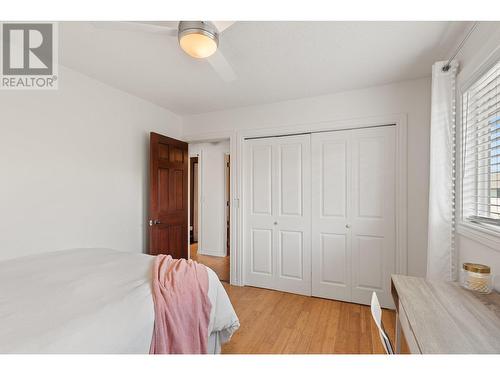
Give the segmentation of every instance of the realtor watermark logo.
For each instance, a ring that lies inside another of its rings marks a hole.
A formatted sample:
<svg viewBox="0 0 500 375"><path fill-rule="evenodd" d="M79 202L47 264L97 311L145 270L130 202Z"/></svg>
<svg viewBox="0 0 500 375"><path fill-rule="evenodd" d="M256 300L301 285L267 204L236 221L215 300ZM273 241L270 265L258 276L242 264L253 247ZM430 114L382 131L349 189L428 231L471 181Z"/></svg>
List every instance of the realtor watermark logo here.
<svg viewBox="0 0 500 375"><path fill-rule="evenodd" d="M58 89L58 54L57 23L44 23L0 23L1 62L0 69L0 89Z"/></svg>

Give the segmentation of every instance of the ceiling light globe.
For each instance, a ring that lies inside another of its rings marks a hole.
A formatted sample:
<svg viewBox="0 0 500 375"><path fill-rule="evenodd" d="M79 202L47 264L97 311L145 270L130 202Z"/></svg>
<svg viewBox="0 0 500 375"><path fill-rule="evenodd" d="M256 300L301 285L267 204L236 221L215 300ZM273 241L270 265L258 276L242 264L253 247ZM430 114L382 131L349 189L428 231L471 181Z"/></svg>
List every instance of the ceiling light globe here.
<svg viewBox="0 0 500 375"><path fill-rule="evenodd" d="M217 29L213 23L208 21L180 21L178 27L178 40L181 48L190 56L196 58L207 58L217 51L219 34Z"/></svg>
<svg viewBox="0 0 500 375"><path fill-rule="evenodd" d="M216 39L212 36L204 33L198 32L193 32L191 33L187 33L181 36L179 40L179 43L184 52L185 52L190 56L196 58L206 58L210 56L216 52L218 45Z"/></svg>

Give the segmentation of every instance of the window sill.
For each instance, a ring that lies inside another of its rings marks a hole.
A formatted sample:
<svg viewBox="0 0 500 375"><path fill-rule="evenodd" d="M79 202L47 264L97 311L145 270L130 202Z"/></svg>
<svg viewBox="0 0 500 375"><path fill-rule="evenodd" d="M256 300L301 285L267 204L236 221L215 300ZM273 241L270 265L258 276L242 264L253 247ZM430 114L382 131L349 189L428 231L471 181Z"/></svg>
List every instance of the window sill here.
<svg viewBox="0 0 500 375"><path fill-rule="evenodd" d="M457 225L456 232L463 236L476 241L486 246L491 248L496 251L500 252L500 232L495 231L488 228L480 224L476 224L467 222L461 222Z"/></svg>

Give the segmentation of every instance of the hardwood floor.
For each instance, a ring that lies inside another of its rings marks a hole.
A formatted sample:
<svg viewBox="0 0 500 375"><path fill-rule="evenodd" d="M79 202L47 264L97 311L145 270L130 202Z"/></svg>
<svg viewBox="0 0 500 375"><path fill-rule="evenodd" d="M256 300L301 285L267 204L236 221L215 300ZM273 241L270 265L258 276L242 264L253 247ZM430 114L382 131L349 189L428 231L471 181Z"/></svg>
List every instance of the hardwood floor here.
<svg viewBox="0 0 500 375"><path fill-rule="evenodd" d="M377 328L373 322L369 306L355 304L251 287L237 287L224 282L224 286L239 318L241 326L228 343L223 346L222 353L233 354L372 354L384 354L384 350L380 341ZM222 281L229 281L229 257L216 257L197 254L197 244L190 244L191 258L213 269ZM395 311L383 309L383 324L393 344L395 335ZM403 343L402 353L408 352L405 344Z"/></svg>
<svg viewBox="0 0 500 375"><path fill-rule="evenodd" d="M190 258L200 263L205 265L213 270L218 276L221 281L229 282L230 278L230 256L222 257L209 256L198 254L197 249L199 244L195 243L190 245Z"/></svg>
<svg viewBox="0 0 500 375"><path fill-rule="evenodd" d="M370 307L366 306L263 289L250 287L238 287L223 283L242 325L229 342L223 346L222 352L236 354L294 354L322 353L355 354L383 354L384 350L380 341L377 329L371 317ZM383 310L383 324L394 346L395 311ZM403 344L403 352L408 351Z"/></svg>

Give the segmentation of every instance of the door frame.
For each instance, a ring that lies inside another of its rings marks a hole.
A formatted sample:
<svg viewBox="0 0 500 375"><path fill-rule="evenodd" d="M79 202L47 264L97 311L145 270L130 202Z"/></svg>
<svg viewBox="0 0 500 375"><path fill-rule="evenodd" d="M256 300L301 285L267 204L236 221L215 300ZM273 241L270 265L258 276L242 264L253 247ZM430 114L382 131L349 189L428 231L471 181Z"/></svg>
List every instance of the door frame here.
<svg viewBox="0 0 500 375"><path fill-rule="evenodd" d="M198 159L198 171L197 175L198 181L198 200L197 198L198 206L198 238L197 245L199 250L202 245L202 230L201 226L202 210L201 194L202 190L202 175L201 177L202 169L202 165L203 159L202 154L202 150L198 153L189 153L189 147L188 145L188 158L197 157ZM188 171L188 191L191 195L192 180L191 182L191 163L190 161ZM191 244L189 236L189 221L188 223L188 258L191 259ZM188 199L188 209L191 213L191 199Z"/></svg>
<svg viewBox="0 0 500 375"><path fill-rule="evenodd" d="M189 174L188 177L189 199L188 205L190 218L189 219L189 224L191 224L192 216L194 216L193 208L191 205L191 199L194 192L194 187L192 181L193 172L192 168L194 164L191 159L195 158L197 159L196 164L198 164L198 169L196 177L198 181L197 200L198 217L197 222L198 233L197 242L199 244L201 239L200 222L200 210L201 206L200 201L200 177L199 179L200 171L200 163L201 157L198 153L194 154L190 154L188 149L189 166L188 170ZM189 238L189 245L191 245L191 238ZM189 256L192 255L188 251ZM190 230L189 226L187 230Z"/></svg>
<svg viewBox="0 0 500 375"><path fill-rule="evenodd" d="M408 267L407 262L408 257L407 250L407 119L407 113L399 113L379 116L345 119L338 119L327 121L297 124L290 126L271 126L247 130L231 130L189 135L183 137L184 142L206 142L230 139L231 168L230 185L231 197L230 206L231 212L230 243L230 283L234 285L245 286L244 273L244 212L240 207L245 195L242 170L244 157L243 152L244 141L248 138L282 136L287 135L374 127L386 125L395 125L396 131L396 158L397 162L396 173L396 261L396 273L406 275Z"/></svg>
<svg viewBox="0 0 500 375"><path fill-rule="evenodd" d="M183 141L189 143L208 143L224 141L229 141L230 145L230 152L224 154L236 155L236 133L233 131L222 131L216 132L202 133L194 135L187 135L182 137ZM231 219L230 226L230 254L233 255L236 248L236 233L238 233L236 228L237 222L237 210L236 187L236 177L233 171L234 166L233 161L233 157L231 156L230 172L230 215ZM196 152L190 152L188 147L188 157L198 157L198 203L199 207L198 212L198 249L202 248L203 234L203 230L201 225L203 206L202 202L203 180L203 169L202 165L204 160L203 155L203 150ZM233 276L237 266L233 264L236 260L236 256L230 256L230 284L235 285L239 285L236 278ZM222 207L225 221L225 207ZM189 179L188 184L190 190L191 182ZM226 240L224 236L224 244L226 244ZM190 258L190 248L188 253ZM223 235L226 235L225 229ZM190 204L189 199L187 204ZM187 175L190 177L190 173Z"/></svg>
<svg viewBox="0 0 500 375"><path fill-rule="evenodd" d="M224 238L224 247L226 256L230 255L230 251L231 249L230 245L231 237L231 229L230 231L232 217L231 216L231 210L230 206L231 198L231 183L230 179L231 179L232 170L230 152L224 152L224 192L225 202L228 202L229 202L229 208L228 210L225 203L224 212L224 221L225 225ZM229 191L227 192L226 188L226 184L228 179L229 176ZM229 163L229 173L228 171L228 167L225 163ZM227 224L229 220L229 229L228 231ZM229 242L228 239L228 234L229 236Z"/></svg>

